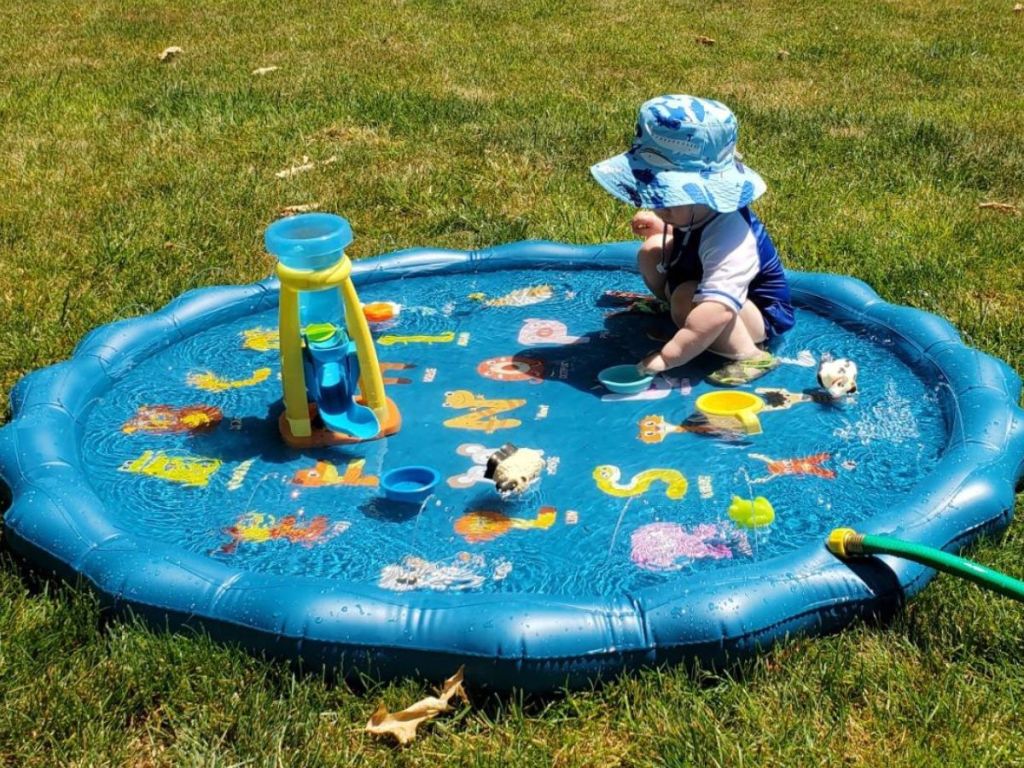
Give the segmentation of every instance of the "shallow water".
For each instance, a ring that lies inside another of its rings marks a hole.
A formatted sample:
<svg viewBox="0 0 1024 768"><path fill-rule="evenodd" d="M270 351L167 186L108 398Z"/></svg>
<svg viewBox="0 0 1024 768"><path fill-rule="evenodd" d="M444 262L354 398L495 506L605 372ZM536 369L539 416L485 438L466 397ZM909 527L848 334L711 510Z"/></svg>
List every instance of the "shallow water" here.
<svg viewBox="0 0 1024 768"><path fill-rule="evenodd" d="M596 373L609 365L635 361L660 344L652 338L671 331L667 318L632 311L604 294L608 290L642 291L638 277L620 272L573 270L404 278L362 288L362 301L393 301L403 305L397 323L376 333L381 361L411 366L384 374L409 381L386 387L403 414L403 430L388 440L298 453L283 446L275 424L281 407L278 352L244 348L244 331L277 327L276 311L252 316L198 334L157 354L128 373L89 413L83 447L91 482L124 528L248 569L281 574L300 574L377 584L391 590L434 589L537 592L566 595L609 595L687 578L691 573L773 558L900 503L936 463L947 440L938 382L922 380L895 356L890 339L867 337L805 310L774 351L790 361L745 389L814 390L815 368L795 363L826 354L854 359L860 368L859 392L839 403L804 402L762 414L763 435L722 436L666 430L692 415L695 397L713 388L703 379L720 361L706 355L642 398L614 399L596 381ZM445 479L421 508L388 502L374 486L295 484L295 474L327 461L343 476L350 462L362 459L364 480L402 465L423 464L437 468ZM539 482L519 497L501 498L487 481L455 488L446 480L466 475L487 452L459 446L495 449L506 442L543 451L548 464ZM216 405L224 418L214 429L195 433L123 432L140 405ZM121 470L147 451L154 467L165 457L217 459L205 485L187 486L162 477ZM775 508L775 522L767 528L739 530L727 514L732 495L767 497ZM477 372L484 360L512 355L528 360L542 381L497 381ZM647 469L674 470L632 497L611 496L599 489L592 473L601 464L617 468L620 485L638 489ZM467 408L445 407L460 391L489 401L514 400L489 417ZM527 306L488 306L484 301L538 285L541 301ZM688 484L683 498L669 498L667 483L682 474ZM201 388L218 381L253 382L216 392ZM812 461L784 466L771 462L809 457ZM488 418L512 421L487 432ZM435 337L433 344L395 337ZM564 323L561 331L537 320ZM663 418L662 433L650 429Z"/></svg>

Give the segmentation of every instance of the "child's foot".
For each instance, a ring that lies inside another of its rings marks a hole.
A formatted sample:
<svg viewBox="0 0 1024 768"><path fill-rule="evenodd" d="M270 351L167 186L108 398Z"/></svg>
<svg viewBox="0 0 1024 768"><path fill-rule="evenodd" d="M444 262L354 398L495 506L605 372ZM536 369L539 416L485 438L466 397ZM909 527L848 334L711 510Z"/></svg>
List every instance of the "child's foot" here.
<svg viewBox="0 0 1024 768"><path fill-rule="evenodd" d="M761 351L755 357L731 362L708 376L709 381L720 386L739 386L750 383L779 366L779 360L767 351Z"/></svg>

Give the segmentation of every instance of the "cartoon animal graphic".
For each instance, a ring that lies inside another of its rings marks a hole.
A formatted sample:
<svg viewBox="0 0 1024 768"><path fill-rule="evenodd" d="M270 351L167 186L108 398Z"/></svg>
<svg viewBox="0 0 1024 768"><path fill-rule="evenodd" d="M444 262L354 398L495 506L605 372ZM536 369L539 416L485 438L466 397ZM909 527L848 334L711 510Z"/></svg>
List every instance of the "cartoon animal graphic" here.
<svg viewBox="0 0 1024 768"><path fill-rule="evenodd" d="M807 475L827 479L833 479L837 476L834 471L822 466L827 461L831 459L831 453L824 452L809 456L797 458L779 460L757 453L749 453L750 457L764 462L769 472L768 476L752 480L751 482L760 483L767 482L777 477L787 475Z"/></svg>
<svg viewBox="0 0 1024 768"><path fill-rule="evenodd" d="M403 345L417 343L427 344L444 343L452 343L455 339L455 331L447 331L437 335L384 335L377 338L376 343L382 346Z"/></svg>
<svg viewBox="0 0 1024 768"><path fill-rule="evenodd" d="M658 400L669 396L676 391L682 396L689 395L692 391L691 385L688 378L676 378L662 374L655 377L650 388L641 392L633 394L605 393L601 398L602 402L644 401L649 400Z"/></svg>
<svg viewBox="0 0 1024 768"><path fill-rule="evenodd" d="M143 405L138 408L134 416L122 426L122 432L129 434L140 432L159 434L165 433L198 432L213 429L221 422L223 415L218 407L199 405L176 407L165 405Z"/></svg>
<svg viewBox="0 0 1024 768"><path fill-rule="evenodd" d="M508 382L527 382L538 384L543 382L545 375L545 365L543 361L531 358L516 355L495 357L482 361L477 367L477 371L481 376L493 380Z"/></svg>
<svg viewBox="0 0 1024 768"><path fill-rule="evenodd" d="M473 511L458 518L454 524L454 531L471 543L480 543L490 541L506 534L511 530L523 530L534 529L547 530L555 524L557 516L556 508L545 506L539 509L535 519L514 518L497 511Z"/></svg>
<svg viewBox="0 0 1024 768"><path fill-rule="evenodd" d="M697 417L690 417L681 424L668 423L661 415L649 415L642 418L639 423L639 439L646 444L658 444L664 441L669 434L677 434L689 433L713 435L722 433L703 420Z"/></svg>
<svg viewBox="0 0 1024 768"><path fill-rule="evenodd" d="M447 420L442 423L447 427L482 431L489 434L497 430L518 427L522 421L512 418L497 418L497 415L523 406L527 401L523 399L506 399L490 400L466 390L456 390L445 394L444 407L459 409L470 409L468 413Z"/></svg>
<svg viewBox="0 0 1024 768"><path fill-rule="evenodd" d="M222 460L195 456L170 456L162 451L146 450L138 458L121 464L120 471L153 477L179 484L195 487L205 487L212 475L216 473L222 464Z"/></svg>
<svg viewBox="0 0 1024 768"><path fill-rule="evenodd" d="M379 366L382 372L389 371L404 371L414 369L417 365L397 362L380 362ZM403 377L399 377L383 376L382 380L384 385L403 385L411 383L411 379Z"/></svg>
<svg viewBox="0 0 1024 768"><path fill-rule="evenodd" d="M233 389L254 386L268 379L271 372L271 368L261 368L255 370L251 376L245 379L233 380L225 379L209 371L188 374L187 379L188 385L211 392L221 392Z"/></svg>
<svg viewBox="0 0 1024 768"><path fill-rule="evenodd" d="M764 411L786 410L796 405L809 403L832 404L832 398L824 392L800 393L781 388L758 388L754 391L761 396L765 402Z"/></svg>
<svg viewBox="0 0 1024 768"><path fill-rule="evenodd" d="M326 461L320 460L311 468L297 470L290 481L295 484L307 487L348 486L377 487L379 483L379 477L372 475L364 475L363 470L366 463L366 459L357 459L349 462L343 474L339 472L336 466Z"/></svg>
<svg viewBox="0 0 1024 768"><path fill-rule="evenodd" d="M247 329L241 332L243 348L261 352L267 352L279 349L279 330L275 328L270 328L261 327L257 328Z"/></svg>
<svg viewBox="0 0 1024 768"><path fill-rule="evenodd" d="M589 337L583 336L573 336L568 334L566 324L557 320L545 319L525 319L518 335L518 343L526 345L565 345L589 343Z"/></svg>
<svg viewBox="0 0 1024 768"><path fill-rule="evenodd" d="M750 557L752 551L746 533L731 526L710 523L700 524L688 529L676 523L660 522L642 526L631 534L631 561L641 569L653 571L679 570L696 559L724 559L733 557L735 551Z"/></svg>
<svg viewBox="0 0 1024 768"><path fill-rule="evenodd" d="M330 525L325 515L317 515L304 525L299 523L296 515L283 516L278 522L273 516L255 512L247 512L233 525L223 531L232 539L220 547L220 553L233 554L241 543L263 543L274 540L284 540L290 543L300 543L309 548L348 529L350 522L340 522Z"/></svg>
<svg viewBox="0 0 1024 768"><path fill-rule="evenodd" d="M448 478L447 482L450 487L461 489L469 488L478 483L491 483L485 476L488 459L498 449L486 447L480 444L472 443L463 443L457 447L456 452L460 455L470 458L473 464L466 472Z"/></svg>
<svg viewBox="0 0 1024 768"><path fill-rule="evenodd" d="M552 287L548 285L538 285L529 287L517 289L503 296L488 299L485 293L472 293L467 297L473 300L482 302L487 307L523 307L543 302L551 298L553 294Z"/></svg>
<svg viewBox="0 0 1024 768"><path fill-rule="evenodd" d="M621 472L616 465L601 465L594 469L592 476L601 491L614 497L633 497L647 492L655 482L665 482L665 494L669 499L678 500L684 497L688 488L687 479L676 469L657 468L645 470L633 476L629 483L620 484Z"/></svg>

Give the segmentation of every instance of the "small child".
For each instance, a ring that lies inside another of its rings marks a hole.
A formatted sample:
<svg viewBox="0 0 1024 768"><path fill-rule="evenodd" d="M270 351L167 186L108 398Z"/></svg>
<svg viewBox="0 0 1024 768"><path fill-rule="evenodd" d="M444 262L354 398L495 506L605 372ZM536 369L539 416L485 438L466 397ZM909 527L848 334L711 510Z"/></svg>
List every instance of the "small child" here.
<svg viewBox="0 0 1024 768"><path fill-rule="evenodd" d="M598 183L614 196L634 206L653 209L639 212L632 219L632 231L645 239L638 252L638 268L648 288L658 297L668 299L673 320L680 330L660 350L645 357L637 366L642 373L657 373L687 363L706 349L733 361L709 377L713 383L732 386L746 384L778 366L777 360L762 346L795 325L787 279L769 234L748 206L767 189L759 174L744 166L735 150L739 125L731 110L716 101L684 95L667 95L644 102L639 111L634 142L629 151L592 166L591 171Z"/></svg>

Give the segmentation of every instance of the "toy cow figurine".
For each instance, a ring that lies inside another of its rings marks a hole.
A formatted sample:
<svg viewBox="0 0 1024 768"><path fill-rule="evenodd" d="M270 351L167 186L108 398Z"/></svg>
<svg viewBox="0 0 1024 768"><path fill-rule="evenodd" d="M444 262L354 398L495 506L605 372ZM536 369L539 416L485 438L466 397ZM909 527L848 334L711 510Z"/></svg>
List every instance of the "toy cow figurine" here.
<svg viewBox="0 0 1024 768"><path fill-rule="evenodd" d="M488 458L484 478L494 480L498 492L521 493L540 475L545 463L541 452L533 449L519 448L513 444L505 443Z"/></svg>

